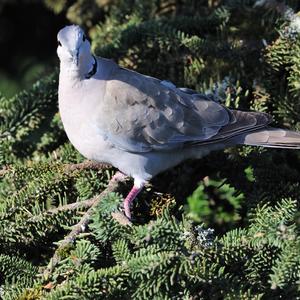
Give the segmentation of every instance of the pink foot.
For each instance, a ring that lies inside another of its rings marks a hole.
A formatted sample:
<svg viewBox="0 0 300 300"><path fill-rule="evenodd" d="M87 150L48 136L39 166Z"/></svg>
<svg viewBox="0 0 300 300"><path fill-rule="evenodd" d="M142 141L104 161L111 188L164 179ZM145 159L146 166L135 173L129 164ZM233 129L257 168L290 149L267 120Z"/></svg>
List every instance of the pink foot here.
<svg viewBox="0 0 300 300"><path fill-rule="evenodd" d="M136 197L142 189L143 187L144 186L138 187L134 185L129 193L125 199L123 203L124 205L125 214L129 220L130 218L131 220L131 216L130 207L132 202Z"/></svg>

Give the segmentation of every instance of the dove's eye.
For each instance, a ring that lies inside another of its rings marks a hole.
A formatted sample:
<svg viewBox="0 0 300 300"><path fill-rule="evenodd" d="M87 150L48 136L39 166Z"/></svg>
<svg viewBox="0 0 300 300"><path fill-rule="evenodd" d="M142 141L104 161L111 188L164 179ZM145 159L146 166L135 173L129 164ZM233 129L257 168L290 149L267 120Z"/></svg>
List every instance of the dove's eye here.
<svg viewBox="0 0 300 300"><path fill-rule="evenodd" d="M58 45L58 46L62 46L61 42L59 40L57 41Z"/></svg>
<svg viewBox="0 0 300 300"><path fill-rule="evenodd" d="M83 38L83 42L86 40L86 36L84 34L82 40Z"/></svg>

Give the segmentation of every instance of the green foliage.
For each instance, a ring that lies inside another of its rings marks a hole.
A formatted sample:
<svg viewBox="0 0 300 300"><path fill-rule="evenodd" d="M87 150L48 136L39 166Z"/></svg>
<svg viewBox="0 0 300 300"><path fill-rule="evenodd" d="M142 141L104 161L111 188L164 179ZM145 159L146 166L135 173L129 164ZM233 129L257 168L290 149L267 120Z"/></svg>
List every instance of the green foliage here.
<svg viewBox="0 0 300 300"><path fill-rule="evenodd" d="M38 145L42 135L47 131L50 124L57 109L57 75L55 73L50 76L37 82L30 90L22 92L10 99L1 98L0 109L1 114L0 119L0 137L1 141L0 148L0 163L1 165L13 162L19 157L25 157L33 153L33 152ZM61 135L58 133L57 138Z"/></svg>
<svg viewBox="0 0 300 300"><path fill-rule="evenodd" d="M267 298L289 296L293 298L297 295L297 284L299 277L299 255L297 250L299 246L299 238L295 224L296 202L291 200L284 200L275 208L266 205L259 208L254 212L246 229L232 230L220 238L212 239L210 230L195 227L191 221L187 220L178 221L165 210L162 216L148 224L142 225L128 226L118 239L112 239L110 243L103 244L102 235L97 234L99 229L106 229L111 225L111 221L105 217L106 213L111 212L111 206L107 207L107 211L97 210L96 215L102 214L103 220L95 217L90 228L92 234L96 234L96 239L82 239L77 242L75 248L56 268L50 279L52 289L43 293L45 299L64 299L70 297L74 299L93 299L97 298L116 299L122 297L134 299L170 299L201 294L203 298L237 298L241 295L247 299L259 299L262 295ZM105 256L111 259L104 260Z"/></svg>
<svg viewBox="0 0 300 300"><path fill-rule="evenodd" d="M202 221L218 224L218 226L223 227L227 224L231 224L239 219L238 209L240 208L244 197L243 194L238 194L237 191L223 180L221 181L205 178L203 181L190 197L187 198L188 206L188 210L190 217L199 222Z"/></svg>
<svg viewBox="0 0 300 300"><path fill-rule="evenodd" d="M199 161L188 162L158 176L138 198L133 209L135 223L125 226L112 217L120 211L123 196L129 191L124 185L119 194L109 194L94 210L87 231L60 252L62 258L47 277L42 275L60 241L80 219L87 209L83 204L103 190L113 173L109 170L70 170L65 165L82 162L83 158L67 141L57 109L57 70L40 80L33 87L10 98L0 97L0 165L5 171L0 170L0 294L3 299L189 299L294 299L300 298L300 218L298 213L300 192L299 180L300 170L298 151L256 149L251 147L235 148L213 153ZM133 0L105 0L43 1L55 13L65 14L69 20L85 27L89 32L95 53L114 59L123 66L194 89L233 108L262 110L273 114L275 125L299 130L299 52L299 35L291 26L282 6L271 1L265 6L254 6L255 1ZM297 1L286 1L294 10L300 9Z"/></svg>
<svg viewBox="0 0 300 300"><path fill-rule="evenodd" d="M34 276L38 273L38 268L34 266L24 258L16 256L4 255L0 255L0 260L1 264L0 271L1 284L3 284L2 293L9 295L10 291L12 291L16 286L21 287L26 287L32 285L34 281Z"/></svg>

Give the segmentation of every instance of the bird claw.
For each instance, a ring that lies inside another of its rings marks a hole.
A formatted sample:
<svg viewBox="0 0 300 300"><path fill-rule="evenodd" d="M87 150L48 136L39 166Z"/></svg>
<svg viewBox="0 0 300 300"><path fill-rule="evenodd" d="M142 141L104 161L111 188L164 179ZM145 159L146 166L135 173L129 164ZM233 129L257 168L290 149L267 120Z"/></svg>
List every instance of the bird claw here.
<svg viewBox="0 0 300 300"><path fill-rule="evenodd" d="M125 181L128 176L125 174L119 171L118 171L113 175L112 180L115 181L120 181L118 182L122 181Z"/></svg>

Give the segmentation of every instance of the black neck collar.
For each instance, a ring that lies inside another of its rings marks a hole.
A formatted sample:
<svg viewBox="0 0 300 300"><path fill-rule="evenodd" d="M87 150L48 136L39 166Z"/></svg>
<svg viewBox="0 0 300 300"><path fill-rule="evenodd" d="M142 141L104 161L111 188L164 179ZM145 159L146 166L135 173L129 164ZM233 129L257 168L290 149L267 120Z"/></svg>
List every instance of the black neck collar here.
<svg viewBox="0 0 300 300"><path fill-rule="evenodd" d="M90 79L97 71L97 60L94 55L92 55L94 60L92 68L85 76L86 79Z"/></svg>

